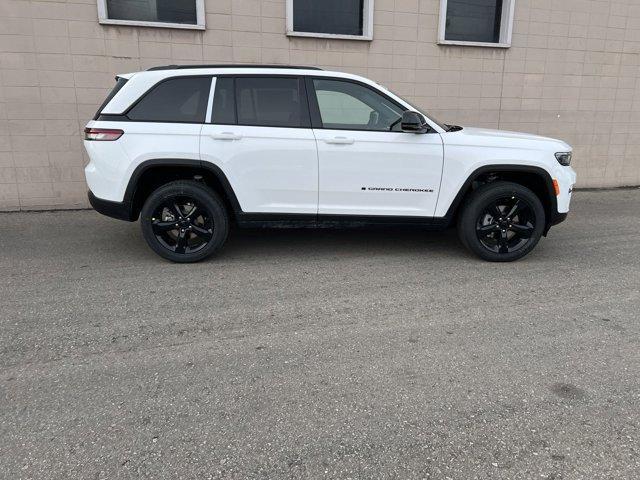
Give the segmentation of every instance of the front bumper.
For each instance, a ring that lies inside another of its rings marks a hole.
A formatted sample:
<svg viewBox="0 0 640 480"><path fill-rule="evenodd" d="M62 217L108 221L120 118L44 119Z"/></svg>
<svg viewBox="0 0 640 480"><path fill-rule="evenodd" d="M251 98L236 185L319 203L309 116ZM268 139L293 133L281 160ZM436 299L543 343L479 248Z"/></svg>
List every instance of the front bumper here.
<svg viewBox="0 0 640 480"><path fill-rule="evenodd" d="M568 212L561 213L557 212L554 212L551 217L547 222L545 228L542 235L546 237L552 226L558 225L566 220L568 216Z"/></svg>
<svg viewBox="0 0 640 480"><path fill-rule="evenodd" d="M136 220L135 216L133 214L133 210L131 204L128 202L115 202L97 198L89 189L88 194L88 198L91 205L98 213L114 218L132 222Z"/></svg>
<svg viewBox="0 0 640 480"><path fill-rule="evenodd" d="M560 191L556 198L557 202L557 212L561 213L565 213L569 212L573 189L574 189L577 179L576 173L572 167L558 166L552 173L558 184Z"/></svg>
<svg viewBox="0 0 640 480"><path fill-rule="evenodd" d="M563 222L567 219L568 215L568 211L564 213L556 213L552 218L550 224L550 226L558 225L558 224Z"/></svg>

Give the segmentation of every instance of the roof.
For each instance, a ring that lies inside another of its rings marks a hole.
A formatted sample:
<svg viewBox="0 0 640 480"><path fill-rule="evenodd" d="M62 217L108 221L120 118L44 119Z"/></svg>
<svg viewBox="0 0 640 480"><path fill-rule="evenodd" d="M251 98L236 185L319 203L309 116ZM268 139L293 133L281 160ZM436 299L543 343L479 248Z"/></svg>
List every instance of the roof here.
<svg viewBox="0 0 640 480"><path fill-rule="evenodd" d="M168 65L152 67L146 70L148 71L169 70L194 69L201 69L214 68L218 69L225 68L235 69L240 68L251 68L288 69L323 70L317 67L282 65L271 65L249 64L204 64L202 65Z"/></svg>

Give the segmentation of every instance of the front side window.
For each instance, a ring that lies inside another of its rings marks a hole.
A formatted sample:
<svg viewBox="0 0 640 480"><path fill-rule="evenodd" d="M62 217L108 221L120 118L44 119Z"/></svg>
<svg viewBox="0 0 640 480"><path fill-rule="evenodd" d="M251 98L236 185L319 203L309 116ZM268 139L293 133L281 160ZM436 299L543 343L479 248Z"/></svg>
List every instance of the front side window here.
<svg viewBox="0 0 640 480"><path fill-rule="evenodd" d="M189 123L204 123L211 81L211 77L178 77L163 81L155 86L132 107L127 114L128 118L135 121Z"/></svg>
<svg viewBox="0 0 640 480"><path fill-rule="evenodd" d="M308 113L305 107L306 101L302 102L301 90L300 86L301 82L298 78L282 77L237 77L235 80L237 119L238 125L281 127L309 127Z"/></svg>
<svg viewBox="0 0 640 480"><path fill-rule="evenodd" d="M98 10L100 23L115 24L134 24L146 26L154 26L180 28L204 28L204 0L98 0Z"/></svg>
<svg viewBox="0 0 640 480"><path fill-rule="evenodd" d="M357 83L335 80L314 79L313 82L323 128L332 129L366 130L375 131L400 131L400 119L405 109L371 89Z"/></svg>
<svg viewBox="0 0 640 480"><path fill-rule="evenodd" d="M372 40L373 6L372 0L287 0L287 31L289 35L344 38Z"/></svg>
<svg viewBox="0 0 640 480"><path fill-rule="evenodd" d="M515 0L441 0L441 6L440 43L458 44L479 44L499 46L509 46L511 41L511 35L513 20L513 4Z"/></svg>

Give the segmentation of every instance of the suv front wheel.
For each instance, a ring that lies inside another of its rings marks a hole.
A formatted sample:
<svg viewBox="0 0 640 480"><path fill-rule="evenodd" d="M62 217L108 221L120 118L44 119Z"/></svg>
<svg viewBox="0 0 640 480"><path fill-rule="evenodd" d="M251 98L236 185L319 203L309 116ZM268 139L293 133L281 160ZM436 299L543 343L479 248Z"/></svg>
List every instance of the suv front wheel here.
<svg viewBox="0 0 640 480"><path fill-rule="evenodd" d="M539 198L529 189L519 184L502 181L496 181L482 186L473 192L467 200L458 219L458 234L463 244L469 249L485 260L500 262L514 261L525 256L536 246L542 235L545 224L545 211Z"/></svg>
<svg viewBox="0 0 640 480"><path fill-rule="evenodd" d="M155 190L146 200L140 214L142 233L149 246L159 255L171 261L182 263L196 262L212 255L222 247L228 235L229 221L225 206L216 193L205 185L194 181L174 181Z"/></svg>

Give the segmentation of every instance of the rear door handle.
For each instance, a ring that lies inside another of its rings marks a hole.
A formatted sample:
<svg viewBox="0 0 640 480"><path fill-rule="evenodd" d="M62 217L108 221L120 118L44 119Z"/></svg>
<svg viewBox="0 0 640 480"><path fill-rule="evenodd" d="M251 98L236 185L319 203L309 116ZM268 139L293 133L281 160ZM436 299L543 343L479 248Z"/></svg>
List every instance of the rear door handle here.
<svg viewBox="0 0 640 480"><path fill-rule="evenodd" d="M356 141L352 138L351 138L339 136L337 137L336 137L325 139L325 142L329 144L346 144L344 145L351 144L352 144Z"/></svg>
<svg viewBox="0 0 640 480"><path fill-rule="evenodd" d="M211 136L212 138L218 140L239 140L243 137L241 136L243 135L235 134L232 132L223 132L221 133L212 134Z"/></svg>

